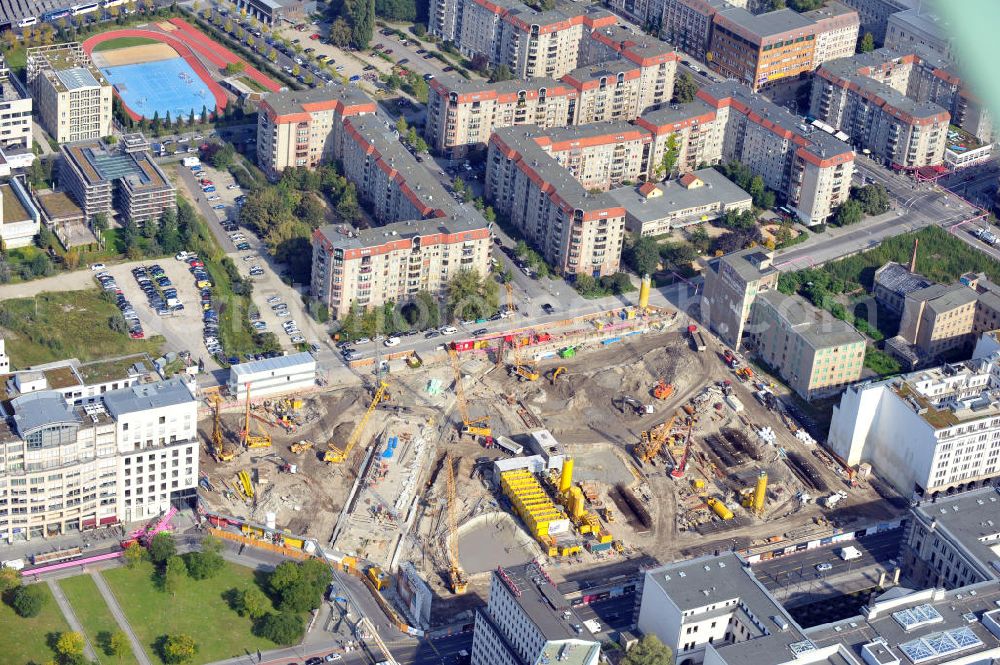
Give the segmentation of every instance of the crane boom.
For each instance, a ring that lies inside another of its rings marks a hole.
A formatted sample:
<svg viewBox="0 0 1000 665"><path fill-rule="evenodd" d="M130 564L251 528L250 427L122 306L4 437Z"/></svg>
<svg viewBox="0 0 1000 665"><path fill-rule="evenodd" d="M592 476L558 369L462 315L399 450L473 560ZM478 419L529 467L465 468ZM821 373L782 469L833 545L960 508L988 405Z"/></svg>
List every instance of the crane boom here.
<svg viewBox="0 0 1000 665"><path fill-rule="evenodd" d="M247 387L245 415L244 427L241 433L242 442L245 448L261 448L270 447L272 443L270 434L263 429L257 435L250 432L251 419L250 382Z"/></svg>
<svg viewBox="0 0 1000 665"><path fill-rule="evenodd" d="M330 463L340 463L345 461L360 438L368 421L385 394L389 384L385 380L381 380L376 390L372 400L366 412L355 426L343 450L331 442L327 444L329 449L324 456L324 461Z"/></svg>
<svg viewBox="0 0 1000 665"><path fill-rule="evenodd" d="M212 454L215 458L217 462L227 462L232 460L235 456L234 452L225 448L221 424L221 408L222 398L217 394L213 394L211 398L214 410L214 425L211 439L212 441Z"/></svg>
<svg viewBox="0 0 1000 665"><path fill-rule="evenodd" d="M509 369L510 374L528 381L537 381L540 375L538 371L533 365L522 363L520 344L513 334L513 330L516 329L516 324L508 336L512 339L512 363ZM516 310L514 300L514 292L512 284L508 282L505 284L507 295L507 310L512 313Z"/></svg>
<svg viewBox="0 0 1000 665"><path fill-rule="evenodd" d="M450 578L452 591L457 594L461 594L467 591L468 582L458 558L457 547L457 524L455 504L456 488L453 458L449 455L445 458L447 486L448 533L448 553L450 561Z"/></svg>
<svg viewBox="0 0 1000 665"><path fill-rule="evenodd" d="M492 436L492 431L489 425L489 417L485 416L474 420L470 418L464 393L463 380L457 354L452 348L448 350L455 376L455 385L456 399L457 403L463 423L463 434L467 433L473 436L481 436L488 437Z"/></svg>

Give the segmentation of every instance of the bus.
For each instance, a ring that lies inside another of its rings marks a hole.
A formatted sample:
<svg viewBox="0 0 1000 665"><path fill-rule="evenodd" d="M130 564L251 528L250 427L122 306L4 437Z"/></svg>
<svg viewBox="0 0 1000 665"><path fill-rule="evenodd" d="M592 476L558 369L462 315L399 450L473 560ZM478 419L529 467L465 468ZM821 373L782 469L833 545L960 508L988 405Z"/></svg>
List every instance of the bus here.
<svg viewBox="0 0 1000 665"><path fill-rule="evenodd" d="M99 7L98 2L89 2L87 3L80 4L72 6L72 11L73 17L98 11Z"/></svg>
<svg viewBox="0 0 1000 665"><path fill-rule="evenodd" d="M101 2L101 6L106 9L119 6L123 6L127 4L128 0L104 0Z"/></svg>
<svg viewBox="0 0 1000 665"><path fill-rule="evenodd" d="M38 18L34 16L30 16L22 19L18 22L18 27L23 28L32 26L38 23Z"/></svg>
<svg viewBox="0 0 1000 665"><path fill-rule="evenodd" d="M70 8L59 8L61 9L52 10L43 14L40 21L44 22L51 23L63 18L69 17L72 12Z"/></svg>

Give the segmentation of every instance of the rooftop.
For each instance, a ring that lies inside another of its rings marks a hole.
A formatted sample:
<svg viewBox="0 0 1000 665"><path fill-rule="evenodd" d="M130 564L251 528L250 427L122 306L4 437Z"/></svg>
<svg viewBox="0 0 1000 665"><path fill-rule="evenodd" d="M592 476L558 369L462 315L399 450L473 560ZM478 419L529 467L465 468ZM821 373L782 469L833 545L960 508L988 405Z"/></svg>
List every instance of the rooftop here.
<svg viewBox="0 0 1000 665"><path fill-rule="evenodd" d="M242 377L251 376L267 372L280 372L305 365L311 365L314 369L317 361L310 353L302 352L283 356L232 365L230 369L231 378L239 381Z"/></svg>
<svg viewBox="0 0 1000 665"><path fill-rule="evenodd" d="M180 377L168 380L144 384L137 384L127 388L105 392L103 396L104 403L109 413L117 419L126 414L145 410L162 408L194 401L194 397L187 385Z"/></svg>
<svg viewBox="0 0 1000 665"><path fill-rule="evenodd" d="M687 209L719 203L726 207L752 199L750 195L713 168L706 168L694 172L694 176L705 184L699 187L685 187L676 179L654 186L659 195L643 195L637 187L622 187L611 190L607 193L616 201L625 208L628 215L642 223L655 221Z"/></svg>
<svg viewBox="0 0 1000 665"><path fill-rule="evenodd" d="M716 22L723 21L736 26L742 32L743 36L759 44L773 36L781 35L787 32L798 31L806 33L810 32L814 25L813 21L790 9L782 9L758 15L754 15L745 9L737 7L719 10L716 15Z"/></svg>
<svg viewBox="0 0 1000 665"><path fill-rule="evenodd" d="M67 217L74 217L82 215L82 211L78 205L66 194L62 192L48 191L50 192L40 193L36 192L36 199L41 207L47 218L51 220Z"/></svg>
<svg viewBox="0 0 1000 665"><path fill-rule="evenodd" d="M758 248L750 248L731 253L709 262L710 267L717 272L720 264L724 263L746 282L752 282L777 272L772 264L773 253Z"/></svg>
<svg viewBox="0 0 1000 665"><path fill-rule="evenodd" d="M144 354L140 354L106 360L100 360L79 365L75 370L87 385L92 385L112 381L125 379L137 373L144 373L152 371Z"/></svg>
<svg viewBox="0 0 1000 665"><path fill-rule="evenodd" d="M829 348L858 343L865 344L865 337L849 324L835 317L828 312L815 307L799 295L786 295L775 289L771 289L759 294L755 302L767 303L791 329L814 349Z"/></svg>
<svg viewBox="0 0 1000 665"><path fill-rule="evenodd" d="M82 67L75 67L67 69L56 70L55 74L63 84L67 90L72 90L90 87L96 87L100 85L93 72L86 68Z"/></svg>
<svg viewBox="0 0 1000 665"><path fill-rule="evenodd" d="M148 152L141 151L125 154L111 149L99 140L90 140L74 143L68 143L61 146L62 156L84 175L87 184L91 186L121 180L132 190L155 189L171 186L165 175L153 161Z"/></svg>
<svg viewBox="0 0 1000 665"><path fill-rule="evenodd" d="M913 273L905 266L895 262L889 262L875 272L875 282L888 290L903 296L927 287L935 283L918 274Z"/></svg>
<svg viewBox="0 0 1000 665"><path fill-rule="evenodd" d="M333 247L346 250L378 246L392 241L441 234L456 234L485 228L489 225L475 209L469 208L463 214L432 219L402 221L375 228L358 230L342 225L327 225L318 230L329 242Z"/></svg>
<svg viewBox="0 0 1000 665"><path fill-rule="evenodd" d="M9 224L32 220L32 216L15 193L10 183L0 184L0 199L2 199L2 223Z"/></svg>
<svg viewBox="0 0 1000 665"><path fill-rule="evenodd" d="M265 103L278 115L297 113L310 110L306 106L329 104L341 104L345 106L353 106L363 104L375 104L358 86L335 84L310 89L298 90L288 90L267 94L264 99Z"/></svg>
<svg viewBox="0 0 1000 665"><path fill-rule="evenodd" d="M14 414L13 419L16 429L16 433L22 438L34 430L47 425L65 423L77 423L81 421L80 417L67 403L61 394L52 390L42 390L20 395L11 400L10 404Z"/></svg>
<svg viewBox="0 0 1000 665"><path fill-rule="evenodd" d="M977 490L940 498L933 502L926 500L913 509L915 514L927 524L934 523L942 535L950 538L968 552L972 558L982 564L982 568L995 579L1000 578L1000 488L986 487Z"/></svg>

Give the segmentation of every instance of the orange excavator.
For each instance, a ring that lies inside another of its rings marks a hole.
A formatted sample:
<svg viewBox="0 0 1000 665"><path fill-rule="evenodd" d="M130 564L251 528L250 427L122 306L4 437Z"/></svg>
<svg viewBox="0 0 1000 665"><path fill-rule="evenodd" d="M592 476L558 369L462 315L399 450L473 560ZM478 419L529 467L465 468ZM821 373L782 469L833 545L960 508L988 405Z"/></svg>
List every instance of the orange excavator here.
<svg viewBox="0 0 1000 665"><path fill-rule="evenodd" d="M662 378L653 389L653 396L657 399L664 400L670 397L674 393L674 388L672 384L665 381Z"/></svg>

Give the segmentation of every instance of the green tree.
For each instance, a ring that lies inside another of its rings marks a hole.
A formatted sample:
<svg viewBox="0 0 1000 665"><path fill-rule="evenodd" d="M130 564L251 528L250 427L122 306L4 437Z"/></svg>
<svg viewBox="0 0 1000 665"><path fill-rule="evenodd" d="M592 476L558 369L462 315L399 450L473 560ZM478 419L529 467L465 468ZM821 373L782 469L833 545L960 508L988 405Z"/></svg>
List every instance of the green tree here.
<svg viewBox="0 0 1000 665"><path fill-rule="evenodd" d="M332 43L341 48L347 46L351 43L352 35L352 31L350 26L346 20L342 17L337 17L331 25L329 32L329 38Z"/></svg>
<svg viewBox="0 0 1000 665"><path fill-rule="evenodd" d="M211 157L211 162L214 167L221 170L229 169L235 163L236 154L234 146L231 143L227 142L222 144L219 148L214 151Z"/></svg>
<svg viewBox="0 0 1000 665"><path fill-rule="evenodd" d="M133 542L124 550L123 555L127 567L131 569L135 567L138 563L142 561L146 555L145 551L138 543Z"/></svg>
<svg viewBox="0 0 1000 665"><path fill-rule="evenodd" d="M673 665L674 660L672 650L661 642L655 635L647 635L630 649L623 660L621 665Z"/></svg>
<svg viewBox="0 0 1000 665"><path fill-rule="evenodd" d="M14 591L11 606L18 615L25 618L31 618L37 616L41 611L46 601L47 596L40 586L36 584L34 585L21 586Z"/></svg>
<svg viewBox="0 0 1000 665"><path fill-rule="evenodd" d="M185 564L184 559L177 555L173 555L168 558L161 574L161 583L163 590L172 596L175 595L183 578L187 572L187 568Z"/></svg>
<svg viewBox="0 0 1000 665"><path fill-rule="evenodd" d="M657 169L657 177L662 179L668 177L672 174L679 156L680 147L677 140L675 133L671 133L667 139L663 156L660 164Z"/></svg>
<svg viewBox="0 0 1000 665"><path fill-rule="evenodd" d="M358 49L367 49L373 36L374 28L374 0L345 0L344 4L351 29L351 41L353 46Z"/></svg>
<svg viewBox="0 0 1000 665"><path fill-rule="evenodd" d="M0 595L6 594L12 590L22 586L22 577L20 571L9 567L0 567Z"/></svg>
<svg viewBox="0 0 1000 665"><path fill-rule="evenodd" d="M838 226L847 226L855 224L859 222L863 219L864 213L862 206L858 201L850 199L840 206L839 206L834 217L834 223Z"/></svg>
<svg viewBox="0 0 1000 665"><path fill-rule="evenodd" d="M173 536L170 532L162 531L153 536L148 549L151 560L157 564L161 564L165 562L176 554L176 544Z"/></svg>
<svg viewBox="0 0 1000 665"><path fill-rule="evenodd" d="M344 220L350 222L357 222L361 217L361 212L357 197L357 193L354 183L349 183L345 188L337 204L336 209L337 214Z"/></svg>
<svg viewBox="0 0 1000 665"><path fill-rule="evenodd" d="M684 71L680 76L675 79L674 86L673 97L672 101L675 103L687 103L694 100L699 89L697 84L689 72Z"/></svg>
<svg viewBox="0 0 1000 665"><path fill-rule="evenodd" d="M313 229L318 228L324 220L325 216L325 207L320 199L314 194L310 192L303 195L295 211L299 219L307 224Z"/></svg>
<svg viewBox="0 0 1000 665"><path fill-rule="evenodd" d="M268 582L272 590L279 596L284 592L284 590L301 579L301 575L300 570L296 563L291 561L284 561L276 567L269 577Z"/></svg>
<svg viewBox="0 0 1000 665"><path fill-rule="evenodd" d="M206 551L202 551L190 552L184 555L183 559L189 576L196 580L201 580L213 577L223 568L224 564L223 557L217 552Z"/></svg>
<svg viewBox="0 0 1000 665"><path fill-rule="evenodd" d="M703 254L708 251L710 244L710 238L703 224L698 224L693 230L690 235L690 241L692 245L699 253Z"/></svg>
<svg viewBox="0 0 1000 665"><path fill-rule="evenodd" d="M246 588L239 593L237 604L237 611L242 616L247 616L254 620L261 618L268 612L271 604L266 595L258 588L254 586Z"/></svg>
<svg viewBox="0 0 1000 665"><path fill-rule="evenodd" d="M322 603L322 595L323 589L317 587L303 577L288 586L282 591L279 607L282 611L295 613L311 611L318 608Z"/></svg>
<svg viewBox="0 0 1000 665"><path fill-rule="evenodd" d="M622 258L629 267L640 276L656 272L660 258L658 242L650 237L639 237L632 240L623 253Z"/></svg>
<svg viewBox="0 0 1000 665"><path fill-rule="evenodd" d="M507 81L515 78L513 72L507 64L501 64L500 65L492 69L489 74L489 81L492 83Z"/></svg>
<svg viewBox="0 0 1000 665"><path fill-rule="evenodd" d="M60 633L55 645L55 651L60 658L65 659L78 659L83 656L85 644L84 638L81 633L73 631L69 631Z"/></svg>
<svg viewBox="0 0 1000 665"><path fill-rule="evenodd" d="M858 48L858 53L867 53L873 51L875 48L874 39L872 33L866 32L860 41Z"/></svg>
<svg viewBox="0 0 1000 665"><path fill-rule="evenodd" d="M119 630L109 636L105 650L108 656L117 657L120 663L129 650L129 644L127 636L123 631Z"/></svg>
<svg viewBox="0 0 1000 665"><path fill-rule="evenodd" d="M191 661L196 655L198 650L198 646L193 637L185 634L178 634L176 635L168 635L162 640L161 655L163 661L169 665L182 665Z"/></svg>
<svg viewBox="0 0 1000 665"><path fill-rule="evenodd" d="M260 620L254 628L254 632L259 636L268 639L277 644L287 646L299 642L304 634L304 620L298 615L288 612L269 613Z"/></svg>
<svg viewBox="0 0 1000 665"><path fill-rule="evenodd" d="M464 269L455 274L448 286L448 300L449 308L455 318L471 319L486 318L496 312L499 302L499 292L497 282L488 276L484 278L477 271Z"/></svg>
<svg viewBox="0 0 1000 665"><path fill-rule="evenodd" d="M851 193L851 197L857 201L861 206L866 215L878 215L887 212L891 207L891 201L887 189L881 184L875 183L854 189Z"/></svg>

